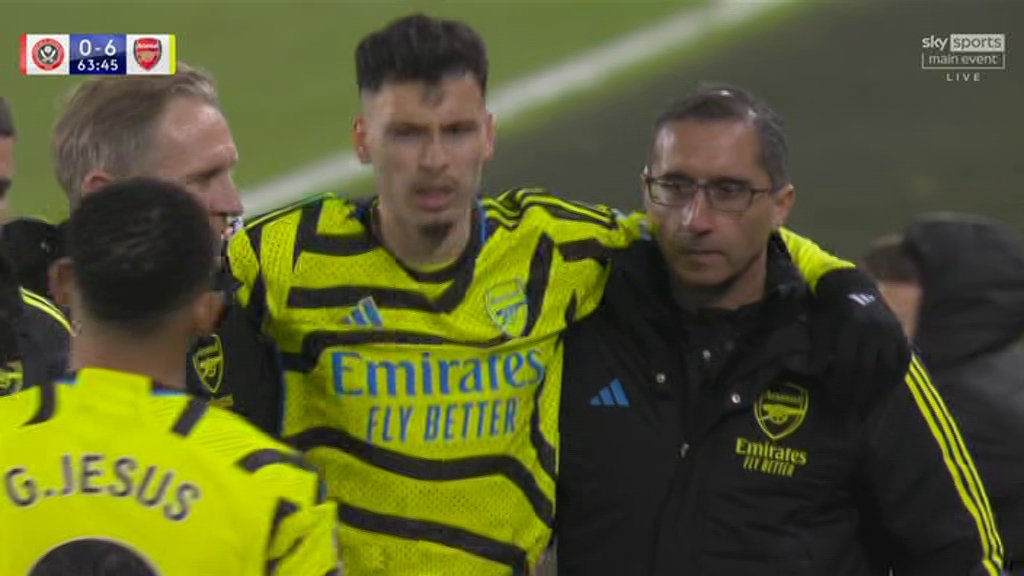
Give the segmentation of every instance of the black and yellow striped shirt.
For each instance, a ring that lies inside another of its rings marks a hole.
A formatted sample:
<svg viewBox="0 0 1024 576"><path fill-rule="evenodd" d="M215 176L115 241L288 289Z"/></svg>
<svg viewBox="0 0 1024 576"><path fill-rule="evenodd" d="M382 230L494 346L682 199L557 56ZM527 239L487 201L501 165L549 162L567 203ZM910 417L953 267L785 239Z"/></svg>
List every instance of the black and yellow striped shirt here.
<svg viewBox="0 0 1024 576"><path fill-rule="evenodd" d="M404 267L370 234L370 204L326 196L255 219L229 246L229 261L240 286L237 300L279 348L285 375L283 435L325 470L329 493L338 500L346 574L434 574L469 575L525 574L549 543L553 527L563 330L598 307L607 275L607 255L646 235L646 220L640 215L623 216L608 209L563 201L537 189L519 189L478 203L469 245L459 259L443 269L425 272ZM828 268L845 266L802 239L788 237L795 256L813 276Z"/></svg>

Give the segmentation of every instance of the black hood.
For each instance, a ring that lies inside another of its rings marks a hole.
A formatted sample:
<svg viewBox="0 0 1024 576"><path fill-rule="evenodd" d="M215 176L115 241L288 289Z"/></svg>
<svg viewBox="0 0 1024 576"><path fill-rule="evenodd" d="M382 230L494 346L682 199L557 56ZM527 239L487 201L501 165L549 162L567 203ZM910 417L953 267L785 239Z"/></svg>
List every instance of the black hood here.
<svg viewBox="0 0 1024 576"><path fill-rule="evenodd" d="M0 227L0 241L4 246L10 258L21 286L41 295L49 297L48 270L51 264L63 255L64 249L62 241L66 224L54 225L36 218L20 218L6 223Z"/></svg>
<svg viewBox="0 0 1024 576"><path fill-rule="evenodd" d="M915 341L931 368L938 369L954 366L968 359L1009 346L1024 335L1024 237L1004 223L980 217L960 214L937 214L924 217L911 224L905 232L904 243L918 267L923 295Z"/></svg>

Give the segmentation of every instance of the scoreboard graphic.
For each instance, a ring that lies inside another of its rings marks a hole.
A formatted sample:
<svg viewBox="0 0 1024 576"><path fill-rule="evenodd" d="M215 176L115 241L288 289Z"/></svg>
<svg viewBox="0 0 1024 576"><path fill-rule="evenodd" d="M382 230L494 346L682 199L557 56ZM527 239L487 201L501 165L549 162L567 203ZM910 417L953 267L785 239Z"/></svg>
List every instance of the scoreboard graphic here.
<svg viewBox="0 0 1024 576"><path fill-rule="evenodd" d="M21 36L20 51L20 67L23 75L173 75L176 71L176 36L167 34L25 34Z"/></svg>

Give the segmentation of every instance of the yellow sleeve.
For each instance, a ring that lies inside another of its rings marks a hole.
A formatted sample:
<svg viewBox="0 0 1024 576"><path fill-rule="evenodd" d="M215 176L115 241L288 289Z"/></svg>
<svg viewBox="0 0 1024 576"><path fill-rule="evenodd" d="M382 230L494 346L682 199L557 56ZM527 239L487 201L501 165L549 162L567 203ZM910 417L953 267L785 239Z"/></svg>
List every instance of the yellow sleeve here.
<svg viewBox="0 0 1024 576"><path fill-rule="evenodd" d="M597 209L607 210L610 218L616 225L609 227L596 227L595 239L602 248L608 250L621 250L640 240L649 240L651 236L651 224L645 213L636 212L625 214L599 205ZM606 265L600 273L595 285L589 290L582 290L575 318L578 320L584 318L595 311L602 300L605 285L610 274L610 268Z"/></svg>
<svg viewBox="0 0 1024 576"><path fill-rule="evenodd" d="M801 236L785 228L781 228L780 234L794 262L801 272L807 283L814 289L822 277L829 272L839 269L855 268L853 263L839 258L824 250L812 240Z"/></svg>
<svg viewBox="0 0 1024 576"><path fill-rule="evenodd" d="M313 505L303 506L283 519L274 534L270 545L268 561L276 566L274 573L280 576L299 576L341 574L337 538L338 529L336 505L332 500Z"/></svg>
<svg viewBox="0 0 1024 576"><path fill-rule="evenodd" d="M278 505L273 515L267 557L268 565L273 565L276 569L268 572L281 576L299 576L339 574L338 525L338 514L336 502L327 499L327 491L320 473L298 453L281 446L281 464L265 466L256 473L262 480L275 487Z"/></svg>
<svg viewBox="0 0 1024 576"><path fill-rule="evenodd" d="M561 288L574 290L577 298L574 319L579 320L591 313L600 303L609 272L608 261L613 252L627 248L636 241L650 238L650 223L645 214L638 212L627 214L603 205L594 205L560 198L541 188L522 188L506 191L492 200L485 200L489 216L510 229L517 229L529 213L534 226L539 226L555 241L562 256L562 264L571 267L574 271L556 272L572 280L563 284Z"/></svg>

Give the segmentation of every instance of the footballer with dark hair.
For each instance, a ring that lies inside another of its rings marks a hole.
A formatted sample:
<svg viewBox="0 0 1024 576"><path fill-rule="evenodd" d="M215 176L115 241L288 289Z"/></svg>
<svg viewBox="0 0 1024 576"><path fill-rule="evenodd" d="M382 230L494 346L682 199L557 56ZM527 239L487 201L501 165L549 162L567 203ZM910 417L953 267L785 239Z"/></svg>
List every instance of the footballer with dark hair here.
<svg viewBox="0 0 1024 576"><path fill-rule="evenodd" d="M361 39L355 54L361 108L352 133L358 159L374 169L376 196L356 201L325 195L256 219L230 242L228 257L239 286L236 297L258 329L278 346L285 375L283 436L323 469L331 496L338 499L346 572L356 576L376 574L524 575L533 570L553 537L557 472L558 410L563 365L561 336L567 326L590 314L601 301L609 254L645 236L643 217L559 199L542 189L514 189L492 199L481 197L482 168L494 154L495 124L487 105L488 58L483 39L466 23L416 14L400 18ZM827 255L809 241L789 235L786 241L812 283L833 268L849 266Z"/></svg>
<svg viewBox="0 0 1024 576"><path fill-rule="evenodd" d="M338 566L335 505L324 500L319 474L293 450L271 439L239 417L186 393L185 367L181 360L191 340L212 330L221 314L222 296L209 288L218 245L203 207L179 185L151 179L130 179L85 196L72 215L68 227L68 256L59 260L53 277L81 328L71 346L72 376L0 401L0 464L6 472L7 497L0 500L0 526L17 527L17 544L0 554L0 573L63 576L83 574L264 574L270 565L277 575L335 574Z"/></svg>

